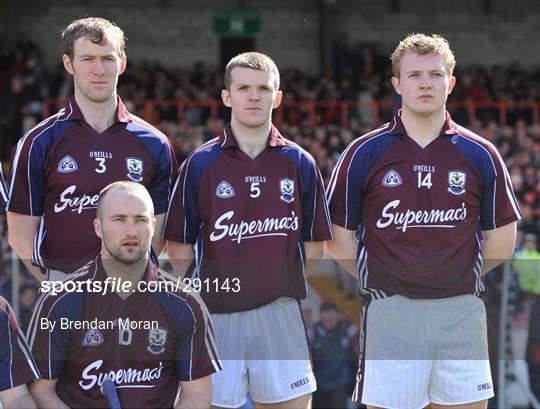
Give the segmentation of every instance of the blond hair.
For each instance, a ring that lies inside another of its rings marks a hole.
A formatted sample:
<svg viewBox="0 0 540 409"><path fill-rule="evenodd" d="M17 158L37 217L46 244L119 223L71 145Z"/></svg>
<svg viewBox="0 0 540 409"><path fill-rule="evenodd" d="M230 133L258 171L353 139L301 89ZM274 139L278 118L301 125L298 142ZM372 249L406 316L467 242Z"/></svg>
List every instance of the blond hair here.
<svg viewBox="0 0 540 409"><path fill-rule="evenodd" d="M234 57L229 61L226 67L224 79L225 88L229 91L232 81L231 72L236 67L244 67L266 72L271 72L274 76L274 81L275 89L278 90L280 83L280 75L276 63L268 56L258 52L245 52Z"/></svg>
<svg viewBox="0 0 540 409"><path fill-rule="evenodd" d="M116 47L119 57L123 58L125 55L125 43L126 39L123 31L114 23L102 18L96 17L87 17L89 18L80 19L72 21L61 33L61 53L67 55L72 60L74 56L74 41L81 37L86 37L95 44L103 45L108 38Z"/></svg>
<svg viewBox="0 0 540 409"><path fill-rule="evenodd" d="M403 56L407 53L412 53L421 55L432 54L436 54L441 55L444 59L448 74L452 75L454 69L456 64L455 58L447 40L441 36L436 34L429 36L419 33L417 34L409 34L405 39L401 40L391 56L393 76L399 78L400 72L400 63Z"/></svg>

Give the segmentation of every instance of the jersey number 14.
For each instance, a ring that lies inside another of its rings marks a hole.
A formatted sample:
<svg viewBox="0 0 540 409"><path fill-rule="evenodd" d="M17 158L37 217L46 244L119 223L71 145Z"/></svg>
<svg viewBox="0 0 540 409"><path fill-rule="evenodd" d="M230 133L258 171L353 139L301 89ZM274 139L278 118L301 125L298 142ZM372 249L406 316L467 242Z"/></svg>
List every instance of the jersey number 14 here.
<svg viewBox="0 0 540 409"><path fill-rule="evenodd" d="M426 188L430 189L432 185L431 178L431 173L425 173L423 176L422 172L418 172L418 188L426 187Z"/></svg>

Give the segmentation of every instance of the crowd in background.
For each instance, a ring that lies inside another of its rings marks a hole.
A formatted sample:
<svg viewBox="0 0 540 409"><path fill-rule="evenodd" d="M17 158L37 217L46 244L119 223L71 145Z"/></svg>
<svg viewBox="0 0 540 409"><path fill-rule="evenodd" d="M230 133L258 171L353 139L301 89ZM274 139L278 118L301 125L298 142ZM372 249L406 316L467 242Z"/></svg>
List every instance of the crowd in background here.
<svg viewBox="0 0 540 409"><path fill-rule="evenodd" d="M28 37L23 36L14 44L0 39L0 73L0 160L6 165L9 160L12 148L23 134L43 118L45 101L53 99L64 100L72 96L72 81L61 65L49 68L43 63L42 52ZM333 49L333 62L327 71L319 75L305 72L297 68L281 68L281 83L285 101L386 101L393 108L400 104L390 82L391 66L387 51L378 44L351 44L343 34L336 39ZM460 109L449 109L456 120L495 144L506 163L524 219L519 223L518 256L540 261L537 239L540 235L540 123L533 123L530 111L518 110L510 111L506 126L499 126L496 113L487 110L471 123ZM219 100L223 82L222 70L201 62L190 69L164 66L158 62L141 61L135 62L129 61L127 70L120 78L119 93L130 110L140 116L144 115L140 102L148 99L163 100ZM302 112L289 112L280 124L282 134L308 150L315 158L326 181L344 148L354 139L378 125L368 121L373 116L361 109L351 111L347 128L339 125L335 112L330 109L317 112L316 126L308 124ZM459 79L449 101L515 101L540 102L540 65L534 69L524 69L517 61L504 66L457 66L455 75ZM228 109L220 108L218 118L211 119L207 108L190 108L185 111L184 121L179 122L177 109L173 106L159 106L153 112L151 122L167 134L181 163L193 149L219 134L229 115ZM2 267L0 274L0 293L10 299L11 277L10 250L6 239L5 218L0 214L0 260ZM21 318L24 326L31 307L35 301L36 289L34 280L23 276L21 280ZM540 276L535 284L526 286L525 291L540 296ZM539 276L537 264L527 264Z"/></svg>
<svg viewBox="0 0 540 409"><path fill-rule="evenodd" d="M24 132L43 118L44 102L49 99L64 100L72 95L72 80L59 63L56 67L48 67L43 63L42 50L26 36L22 36L13 44L0 38L0 160L8 163L12 148ZM323 75L311 74L296 68L281 68L281 85L286 99L299 101L324 100L398 101L390 83L391 65L387 53L380 44L350 44L345 34L337 37L333 47L333 64ZM518 111L509 117L509 126L498 126L496 116L486 112L472 123L468 123L460 110L456 109L452 114L461 123L491 141L497 146L507 165L524 216L519 229L526 234L540 235L540 124L532 124L526 112L521 117ZM149 99L182 99L193 100L218 99L223 82L222 71L201 62L190 69L178 67L166 67L157 62L129 61L127 70L120 78L119 93L127 104L136 114L143 115L137 102ZM501 100L540 101L540 66L533 70L525 70L517 61L505 66L482 67L481 66L456 67L457 84L450 100L496 101ZM301 145L313 155L320 167L324 178L328 178L340 154L349 142L377 125L364 120L369 117L352 114L347 128L324 120L325 113L318 113L317 125L309 126L306 121L286 116L279 127L283 135ZM170 138L180 163L195 148L218 134L228 117L228 110L220 108L218 119L210 119L205 109L187 109L183 121L179 123L176 108L164 106L156 108L151 119ZM7 249L1 248L4 257Z"/></svg>

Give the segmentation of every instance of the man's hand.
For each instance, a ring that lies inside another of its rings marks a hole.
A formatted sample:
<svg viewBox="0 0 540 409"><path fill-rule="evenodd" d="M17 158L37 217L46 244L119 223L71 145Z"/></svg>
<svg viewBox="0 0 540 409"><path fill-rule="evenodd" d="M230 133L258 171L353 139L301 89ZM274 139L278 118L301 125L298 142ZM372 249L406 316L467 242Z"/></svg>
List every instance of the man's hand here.
<svg viewBox="0 0 540 409"><path fill-rule="evenodd" d="M28 385L32 396L35 400L37 404L40 409L70 409L58 396L55 389L57 380L39 379Z"/></svg>
<svg viewBox="0 0 540 409"><path fill-rule="evenodd" d="M28 390L26 384L22 384L10 389L0 392L0 402L3 409L36 409L37 407Z"/></svg>
<svg viewBox="0 0 540 409"><path fill-rule="evenodd" d="M175 405L175 409L210 409L211 405L212 388L211 379L211 375L191 381L185 382L180 382L181 393L180 394L180 398L177 404Z"/></svg>

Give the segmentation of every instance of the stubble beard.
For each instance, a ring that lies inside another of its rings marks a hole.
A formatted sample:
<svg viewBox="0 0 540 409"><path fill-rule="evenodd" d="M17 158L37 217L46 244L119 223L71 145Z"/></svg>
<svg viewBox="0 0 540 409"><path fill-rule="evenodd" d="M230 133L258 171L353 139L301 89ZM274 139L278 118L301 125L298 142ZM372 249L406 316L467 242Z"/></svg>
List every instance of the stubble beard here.
<svg viewBox="0 0 540 409"><path fill-rule="evenodd" d="M110 256L110 258L123 265L131 266L135 265L140 262L148 251L142 248L135 253L132 254L130 258L123 255L121 248L115 249L111 249L105 241L103 243L105 248Z"/></svg>

